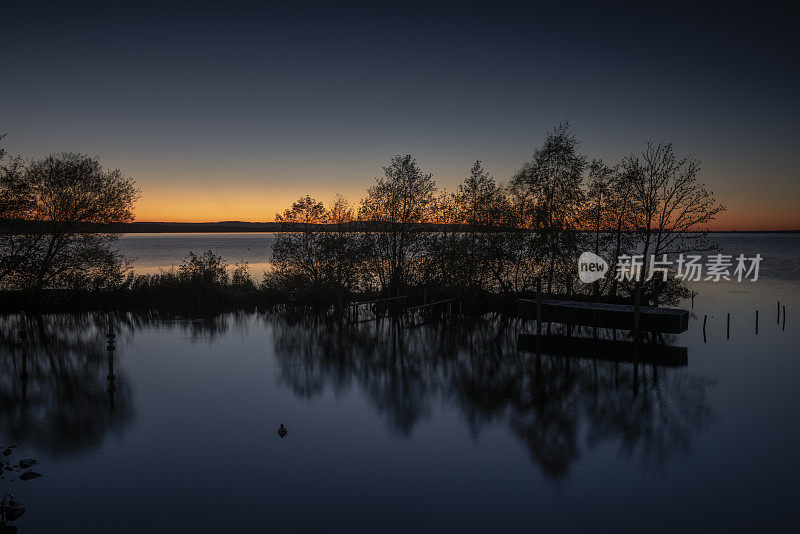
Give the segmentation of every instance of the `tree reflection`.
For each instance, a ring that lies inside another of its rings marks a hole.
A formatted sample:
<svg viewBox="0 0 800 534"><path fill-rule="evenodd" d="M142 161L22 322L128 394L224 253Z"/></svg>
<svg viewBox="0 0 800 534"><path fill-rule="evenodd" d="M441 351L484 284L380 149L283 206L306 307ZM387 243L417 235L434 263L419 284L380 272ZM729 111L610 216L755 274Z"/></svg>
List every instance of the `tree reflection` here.
<svg viewBox="0 0 800 534"><path fill-rule="evenodd" d="M281 313L268 316L274 326L275 349L280 369L280 380L304 399L320 395L327 386L339 391L355 386L363 390L391 428L408 437L418 422L429 416L427 406L440 399L457 405L475 437L488 425L505 424L528 448L532 460L550 479L564 479L583 450L604 446L617 447L621 455L638 458L647 467L663 467L672 455L688 452L692 436L704 428L711 418L705 395L711 381L688 374L685 368L662 367L520 352L516 345L518 321L494 315L473 321L456 320L443 324L406 329L389 320L351 324L323 315Z"/></svg>
<svg viewBox="0 0 800 534"><path fill-rule="evenodd" d="M135 332L144 329L169 329L183 334L192 342L212 342L232 328L244 330L252 314L241 312L195 318L185 318L151 312L114 314L115 350L109 352L107 342L108 314L59 314L32 316L11 315L0 317L0 434L4 441L32 446L53 455L73 454L96 447L108 432L122 432L134 419L135 409L131 386L122 367L115 362L119 348L133 339ZM22 342L19 330L24 323L27 338Z"/></svg>
<svg viewBox="0 0 800 534"><path fill-rule="evenodd" d="M108 432L121 432L134 416L131 388L124 373L118 367L110 374L109 357L113 352L106 351L106 330L103 316L90 314L72 315L31 316L24 320L27 335L23 343L20 334L22 319L18 317L7 317L0 321L0 430L6 440L35 447L52 455L72 454L97 446Z"/></svg>
<svg viewBox="0 0 800 534"><path fill-rule="evenodd" d="M388 319L349 324L337 316L299 310L270 313L259 317L272 332L280 382L300 397L310 399L322 394L327 388L339 393L356 387L367 398L391 429L408 438L420 422L431 416L430 407L444 403L456 406L474 437L489 427L506 427L525 445L534 464L553 481L567 477L574 462L588 449L615 447L623 456L640 460L646 467L663 467L673 455L689 452L693 436L711 420L705 396L711 381L689 374L685 367L661 367L548 354L523 353L517 348L518 320L491 314L475 320L460 319L408 328ZM122 365L109 366L106 348L107 316L86 314L27 317L27 351L19 342L17 317L0 319L0 435L10 442L32 445L51 454L70 454L97 446L108 432L121 432L134 418L133 395ZM245 331L255 325L253 314L242 313L190 320L153 314L126 314L115 316L114 328L120 348L140 329L166 329L186 335L191 342L211 342L231 330Z"/></svg>

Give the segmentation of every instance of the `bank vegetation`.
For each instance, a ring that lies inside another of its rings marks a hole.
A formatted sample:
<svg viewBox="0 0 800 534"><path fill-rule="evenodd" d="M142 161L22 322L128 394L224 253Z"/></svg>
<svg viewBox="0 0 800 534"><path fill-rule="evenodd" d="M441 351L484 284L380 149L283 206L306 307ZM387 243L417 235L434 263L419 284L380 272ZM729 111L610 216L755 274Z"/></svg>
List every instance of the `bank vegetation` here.
<svg viewBox="0 0 800 534"><path fill-rule="evenodd" d="M0 151L0 291L4 308L102 308L231 307L305 304L341 308L353 300L406 295L415 302L450 297L476 309L501 306L538 290L547 295L601 301L628 301L638 289L645 303L672 304L687 296L689 290L672 278L650 277L646 260L640 281L617 281L615 259L623 255L665 256L711 249L704 230L724 208L699 179L700 164L694 159L677 155L669 143L648 143L643 151L613 163L586 158L569 126L560 125L547 134L544 142L507 182L499 182L476 160L454 192L442 189L411 155L394 156L357 204L339 195L327 205L306 194L274 217L283 231L277 234L269 259L272 267L261 280L254 280L245 265L229 265L218 254L190 252L179 267L150 275L134 274L129 263L116 251L114 227L133 220L133 204L140 193L132 179L117 170L105 170L96 158L75 154L57 154L33 162L10 157ZM611 274L590 285L578 281L577 257L588 250L608 260Z"/></svg>

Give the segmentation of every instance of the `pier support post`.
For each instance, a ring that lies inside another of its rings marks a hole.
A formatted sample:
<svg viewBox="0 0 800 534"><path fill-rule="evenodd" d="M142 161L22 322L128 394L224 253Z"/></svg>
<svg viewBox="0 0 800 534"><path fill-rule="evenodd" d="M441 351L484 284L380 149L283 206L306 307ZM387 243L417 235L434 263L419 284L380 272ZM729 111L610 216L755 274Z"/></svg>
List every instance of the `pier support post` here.
<svg viewBox="0 0 800 534"><path fill-rule="evenodd" d="M23 311L21 315L19 335L21 347L21 359L22 357L20 378L24 386L26 385L27 375L27 351L28 347L27 324L25 312Z"/></svg>
<svg viewBox="0 0 800 534"><path fill-rule="evenodd" d="M706 331L707 319L707 315L704 315L703 328L703 332L704 344L706 341Z"/></svg>
<svg viewBox="0 0 800 534"><path fill-rule="evenodd" d="M726 338L729 339L730 339L730 313L727 313L727 331Z"/></svg>
<svg viewBox="0 0 800 534"><path fill-rule="evenodd" d="M115 334L113 323L113 315L109 312L108 317L107 350L108 354L108 372L107 379L108 383L107 390L111 410L113 410L115 405L115 393L116 391L114 367Z"/></svg>
<svg viewBox="0 0 800 534"><path fill-rule="evenodd" d="M640 298L641 290L637 287L635 294L634 320L634 338L637 343L639 339L640 305Z"/></svg>
<svg viewBox="0 0 800 534"><path fill-rule="evenodd" d="M541 277L537 277L536 293L536 310L537 332L537 354L541 353L540 352L541 336L541 322L542 318L541 313Z"/></svg>

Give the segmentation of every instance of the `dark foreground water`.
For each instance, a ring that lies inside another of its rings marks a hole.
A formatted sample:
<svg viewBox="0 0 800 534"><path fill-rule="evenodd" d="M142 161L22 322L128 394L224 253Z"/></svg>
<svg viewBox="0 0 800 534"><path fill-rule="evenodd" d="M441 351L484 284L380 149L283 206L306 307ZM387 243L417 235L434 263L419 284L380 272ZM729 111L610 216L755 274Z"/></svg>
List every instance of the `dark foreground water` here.
<svg viewBox="0 0 800 534"><path fill-rule="evenodd" d="M452 320L405 330L387 321L348 325L332 318L285 313L224 315L201 320L134 315L118 318L110 390L105 317L98 314L31 317L27 359L15 342L16 316L0 318L0 446L17 445L1 460L12 468L0 482L0 493L11 493L27 512L13 523L22 532L507 531L797 531L800 527L800 453L800 282L796 273L800 244L796 236L731 243L727 252L762 252L766 276L756 283L700 283L688 332L667 341L687 349L687 365L657 366L531 353L517 349L517 333L533 327L490 315L480 321ZM38 460L29 470L44 476L20 481L19 459ZM786 325L777 321L777 301L787 308ZM731 340L726 340L726 314L731 313ZM282 439L276 431L282 422L289 433ZM759 332L755 333L755 309L760 311ZM708 314L705 343L701 328Z"/></svg>

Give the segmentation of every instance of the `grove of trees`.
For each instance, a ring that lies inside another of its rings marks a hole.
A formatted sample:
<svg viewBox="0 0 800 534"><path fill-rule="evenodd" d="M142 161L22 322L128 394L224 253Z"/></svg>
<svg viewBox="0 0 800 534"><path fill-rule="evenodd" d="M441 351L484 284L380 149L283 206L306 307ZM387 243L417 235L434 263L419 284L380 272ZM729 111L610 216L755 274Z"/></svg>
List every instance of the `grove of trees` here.
<svg viewBox="0 0 800 534"><path fill-rule="evenodd" d="M336 295L338 301L356 292L393 297L421 290L468 299L533 292L539 283L546 294L580 294L596 298L626 299L638 286L646 302L665 303L687 296L688 290L673 279L649 278L646 260L641 281L616 280L614 260L624 254L642 254L645 258L710 249L705 228L724 208L698 179L699 162L675 154L671 144L648 144L641 154L633 154L614 164L586 159L569 127L561 124L548 133L543 144L505 184L498 184L477 160L453 194L437 189L432 175L423 171L411 155L394 156L355 210L340 195L330 209L310 196L302 197L276 219L294 224L278 236L272 258L275 268L265 279L267 286L312 295ZM592 251L610 261L611 274L591 285L577 284L577 257L584 251Z"/></svg>
<svg viewBox="0 0 800 534"><path fill-rule="evenodd" d="M0 288L37 293L46 288L103 289L121 284L124 268L124 260L113 246L116 237L107 231L109 225L133 221L133 203L139 193L132 179L123 175L118 169L104 169L96 158L74 153L54 154L39 160L25 161L18 157L10 158L0 151Z"/></svg>
<svg viewBox="0 0 800 534"><path fill-rule="evenodd" d="M140 192L132 179L116 169L105 169L96 158L65 152L29 162L0 152L0 290L39 296L46 289L112 292L120 299L190 302L201 297L207 302L299 298L340 305L356 297L390 297L406 295L441 295L473 302L532 293L540 288L547 294L582 295L586 298L623 300L639 289L646 303L672 303L689 293L677 280L649 276L646 260L641 281L616 280L614 261L622 255L642 254L646 258L708 249L705 227L724 209L698 178L699 162L676 154L670 144L648 144L641 154L633 154L615 163L586 158L569 126L558 125L506 183L499 183L477 160L454 192L443 191L411 155L394 156L357 205L338 195L328 206L306 194L275 218L286 226L273 245L270 270L259 286L252 281L244 265L232 271L218 254L190 255L180 269L156 275L126 275L126 260L116 251L111 225L133 221L133 204ZM591 251L609 261L611 274L592 284L577 283L576 259L584 251Z"/></svg>

